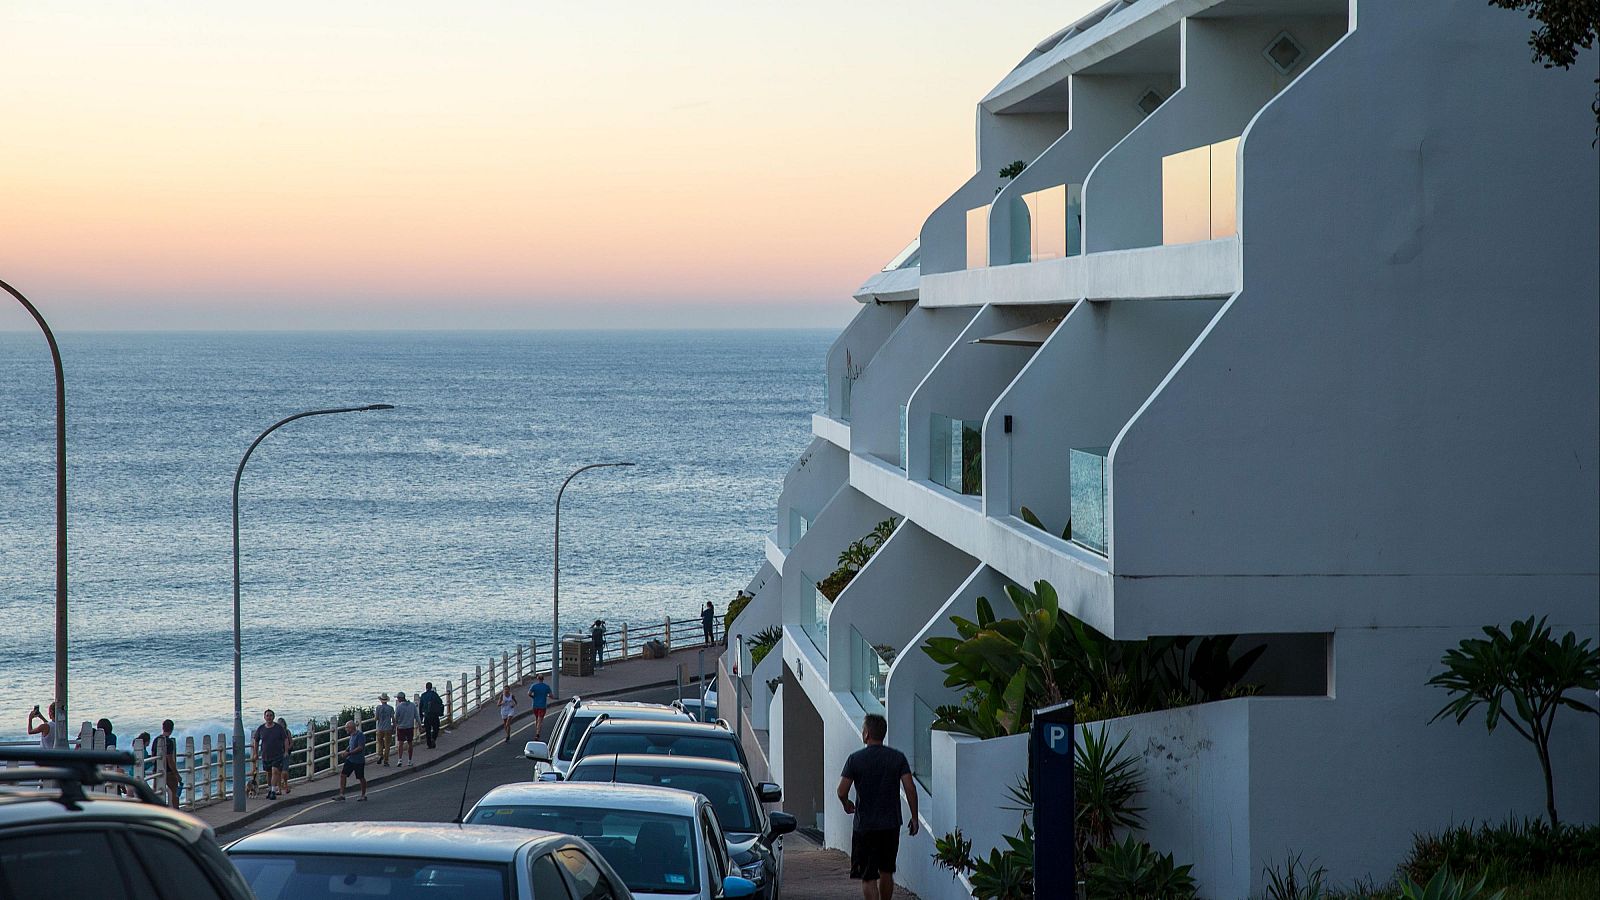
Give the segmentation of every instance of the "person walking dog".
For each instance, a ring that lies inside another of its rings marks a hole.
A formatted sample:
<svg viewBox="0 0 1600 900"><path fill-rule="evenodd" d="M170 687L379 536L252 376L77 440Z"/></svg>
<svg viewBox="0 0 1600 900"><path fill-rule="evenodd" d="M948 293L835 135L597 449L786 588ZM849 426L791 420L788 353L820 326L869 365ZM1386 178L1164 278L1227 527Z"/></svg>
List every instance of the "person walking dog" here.
<svg viewBox="0 0 1600 900"><path fill-rule="evenodd" d="M854 816L850 876L861 881L865 900L892 900L901 817L897 788L905 794L910 815L906 832L912 837L918 833L917 795L907 757L899 751L884 745L887 729L886 719L877 713L865 716L862 733L863 748L849 755L843 768L837 794L846 814ZM850 798L852 787L855 793L854 803Z"/></svg>

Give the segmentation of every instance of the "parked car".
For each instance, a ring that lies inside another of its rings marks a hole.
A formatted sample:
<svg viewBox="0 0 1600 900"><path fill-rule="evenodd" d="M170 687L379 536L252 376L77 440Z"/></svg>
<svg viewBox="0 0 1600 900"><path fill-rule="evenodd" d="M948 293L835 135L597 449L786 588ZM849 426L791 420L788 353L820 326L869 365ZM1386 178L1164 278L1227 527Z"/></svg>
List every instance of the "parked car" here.
<svg viewBox="0 0 1600 900"><path fill-rule="evenodd" d="M91 897L109 900L253 900L248 885L218 847L213 831L196 817L165 807L144 782L124 773L134 762L131 753L0 747L0 783L0 900L52 897ZM133 793L129 799L94 790L116 784Z"/></svg>
<svg viewBox="0 0 1600 900"><path fill-rule="evenodd" d="M699 698L690 697L679 700L673 702L672 706L682 710L691 716L694 720L703 722L714 723L718 721L718 695L715 689L708 687Z"/></svg>
<svg viewBox="0 0 1600 900"><path fill-rule="evenodd" d="M591 755L667 755L701 757L735 762L748 769L748 761L741 743L725 723L714 724L683 721L649 721L601 719L592 724L572 755L573 762Z"/></svg>
<svg viewBox="0 0 1600 900"><path fill-rule="evenodd" d="M563 778L571 761L573 752L591 724L603 715L612 719L634 719L656 721L691 721L688 713L663 704L622 701L587 701L575 696L561 710L550 731L551 737L548 742L530 741L524 747L524 756L535 762L535 778L548 779Z"/></svg>
<svg viewBox="0 0 1600 900"><path fill-rule="evenodd" d="M697 793L709 800L724 834L730 856L742 875L756 884L762 900L776 900L780 895L782 866L781 837L795 830L796 818L784 812L766 812L761 804L781 801L781 789L774 783L753 784L743 766L731 761L682 756L592 755L574 763L568 774L567 782L598 782L665 787Z"/></svg>
<svg viewBox="0 0 1600 900"><path fill-rule="evenodd" d="M632 895L602 855L584 840L567 833L444 823L355 822L296 825L261 832L229 845L227 852L259 900L340 900L353 897L379 897L393 900L631 900Z"/></svg>
<svg viewBox="0 0 1600 900"><path fill-rule="evenodd" d="M635 897L669 900L729 900L754 895L757 885L740 875L728 854L726 841L709 800L695 793L666 788L588 783L527 782L496 787L477 802L465 818L468 823L557 831L584 837L614 867Z"/></svg>

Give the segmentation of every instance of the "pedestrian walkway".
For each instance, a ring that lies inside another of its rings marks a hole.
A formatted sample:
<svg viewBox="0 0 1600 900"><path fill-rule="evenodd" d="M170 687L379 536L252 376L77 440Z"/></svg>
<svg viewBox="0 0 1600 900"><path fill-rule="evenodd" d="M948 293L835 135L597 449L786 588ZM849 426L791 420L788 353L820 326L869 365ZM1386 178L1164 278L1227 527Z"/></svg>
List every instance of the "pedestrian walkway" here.
<svg viewBox="0 0 1600 900"><path fill-rule="evenodd" d="M802 832L783 837L783 868L782 895L787 900L848 900L861 896L861 884L849 877L849 856L841 851L824 848ZM896 899L917 900L916 895L902 886L897 886L895 892Z"/></svg>
<svg viewBox="0 0 1600 900"><path fill-rule="evenodd" d="M719 644L677 650L665 658L647 659L636 657L606 665L590 676L561 676L562 700L575 696L606 696L677 682L680 674L691 683L699 676L699 652L704 651L707 683L714 683L717 661L723 649ZM415 751L415 765L402 768L382 768L375 763L376 755L369 750L367 768L369 786L383 784L412 776L460 755L486 739L500 737L502 730L496 706L489 704L453 727L440 732L437 748L429 750L419 738ZM301 804L329 799L338 792L337 767L312 781L295 785L292 794L272 802L259 795L248 799L246 812L235 812L230 801L203 807L193 813L224 836L275 812ZM519 720L531 715L525 680L517 686ZM358 785L350 783L350 793L358 793Z"/></svg>

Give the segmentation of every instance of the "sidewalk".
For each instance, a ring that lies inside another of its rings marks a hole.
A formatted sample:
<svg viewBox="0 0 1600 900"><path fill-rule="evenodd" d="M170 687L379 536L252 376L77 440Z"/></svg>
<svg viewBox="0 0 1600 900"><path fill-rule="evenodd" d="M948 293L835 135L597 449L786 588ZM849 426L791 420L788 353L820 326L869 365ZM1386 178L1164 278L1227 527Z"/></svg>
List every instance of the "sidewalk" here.
<svg viewBox="0 0 1600 900"><path fill-rule="evenodd" d="M564 700L574 696L597 697L674 684L680 663L691 685L698 674L698 652L705 649L706 678L714 684L716 661L724 649L718 644L708 648L700 646L677 650L664 659L632 658L607 665L591 676L561 676ZM440 732L437 748L429 750L419 737L415 751L415 765L390 770L375 765L375 754L369 752L367 770L369 787L392 782L427 770L454 758L486 739L499 736L502 728L496 708L491 704L449 729ZM292 795L270 802L259 796L248 798L246 812L234 812L231 799L192 812L222 837L260 819L299 805L331 798L338 790L337 768L310 782L294 785ZM526 694L527 679L518 685L519 721L531 715ZM693 696L692 686L684 695Z"/></svg>
<svg viewBox="0 0 1600 900"><path fill-rule="evenodd" d="M804 834L799 832L783 837L784 856L782 882L782 893L785 900L849 900L862 894L861 882L849 878L850 861L848 855L840 851L824 848ZM917 896L904 887L897 885L894 896L898 900L917 900Z"/></svg>

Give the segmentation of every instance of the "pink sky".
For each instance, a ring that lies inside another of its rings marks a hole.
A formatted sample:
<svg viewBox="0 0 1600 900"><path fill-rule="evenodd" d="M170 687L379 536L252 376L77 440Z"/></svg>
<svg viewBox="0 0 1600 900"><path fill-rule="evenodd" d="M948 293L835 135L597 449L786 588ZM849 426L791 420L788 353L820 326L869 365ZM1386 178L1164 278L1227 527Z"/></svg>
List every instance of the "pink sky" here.
<svg viewBox="0 0 1600 900"><path fill-rule="evenodd" d="M681 2L224 4L130 3L13 4L0 14L0 119L0 274L43 307L58 328L347 328L841 325L855 310L848 293L915 236L925 215L972 171L974 102L1039 40L1095 5L1087 0L1009 2L1002 10L969 2ZM0 329L26 325L17 310L0 312Z"/></svg>

